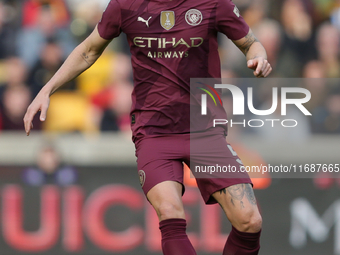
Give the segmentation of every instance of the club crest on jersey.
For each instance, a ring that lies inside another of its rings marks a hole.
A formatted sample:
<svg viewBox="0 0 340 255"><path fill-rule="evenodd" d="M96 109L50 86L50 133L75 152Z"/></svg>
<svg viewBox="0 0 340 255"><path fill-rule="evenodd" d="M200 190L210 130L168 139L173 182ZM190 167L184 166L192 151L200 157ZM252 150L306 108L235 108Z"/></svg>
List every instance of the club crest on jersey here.
<svg viewBox="0 0 340 255"><path fill-rule="evenodd" d="M160 17L160 21L161 25L164 29L169 30L175 25L175 15L174 11L162 11Z"/></svg>
<svg viewBox="0 0 340 255"><path fill-rule="evenodd" d="M138 171L140 183L141 187L143 187L145 182L146 176L145 172L142 170L140 170Z"/></svg>
<svg viewBox="0 0 340 255"><path fill-rule="evenodd" d="M190 25L195 26L199 25L203 19L203 15L202 14L199 10L195 9L191 9L187 11L185 17L186 22Z"/></svg>

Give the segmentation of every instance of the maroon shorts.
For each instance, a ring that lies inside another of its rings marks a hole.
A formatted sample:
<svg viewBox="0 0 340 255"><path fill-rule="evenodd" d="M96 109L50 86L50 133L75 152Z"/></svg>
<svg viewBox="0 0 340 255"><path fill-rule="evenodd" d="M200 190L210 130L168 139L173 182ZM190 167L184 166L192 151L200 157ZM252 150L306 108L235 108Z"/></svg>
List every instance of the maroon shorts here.
<svg viewBox="0 0 340 255"><path fill-rule="evenodd" d="M141 186L146 196L150 189L159 183L166 181L175 181L182 184L184 194L183 175L183 161L189 166L196 178L197 184L205 203L210 204L218 203L211 195L217 191L236 184L245 183L251 183L249 176L246 172L242 170L242 163L227 141L223 131L218 132L214 131L203 135L177 134L166 135L144 138L136 142L136 151L138 170Z"/></svg>

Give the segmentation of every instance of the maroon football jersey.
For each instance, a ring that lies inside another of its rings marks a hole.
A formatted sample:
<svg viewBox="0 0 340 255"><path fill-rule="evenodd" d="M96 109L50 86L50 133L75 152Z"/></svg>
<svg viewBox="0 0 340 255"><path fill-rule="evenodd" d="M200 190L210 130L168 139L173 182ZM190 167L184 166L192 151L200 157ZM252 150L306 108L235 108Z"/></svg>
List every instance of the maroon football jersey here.
<svg viewBox="0 0 340 255"><path fill-rule="evenodd" d="M102 18L98 25L98 30L101 37L108 40L118 36L122 32L126 33L130 47L132 64L134 76L134 89L132 95L131 121L134 140L144 136L174 133L190 133L190 78L220 78L220 61L218 53L217 33L222 31L230 40L239 40L248 34L249 28L231 0L111 0L103 14Z"/></svg>

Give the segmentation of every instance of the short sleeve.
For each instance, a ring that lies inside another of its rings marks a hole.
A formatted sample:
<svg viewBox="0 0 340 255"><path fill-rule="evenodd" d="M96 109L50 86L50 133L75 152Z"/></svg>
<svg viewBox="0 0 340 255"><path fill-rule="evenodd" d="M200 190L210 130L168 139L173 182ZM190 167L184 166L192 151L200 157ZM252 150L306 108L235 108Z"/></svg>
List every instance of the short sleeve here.
<svg viewBox="0 0 340 255"><path fill-rule="evenodd" d="M216 22L217 30L222 33L226 35L229 39L234 40L238 40L246 36L249 32L249 27L240 14L238 9L235 5L231 0L218 0L218 4L216 12Z"/></svg>
<svg viewBox="0 0 340 255"><path fill-rule="evenodd" d="M119 3L115 0L111 0L103 13L102 17L99 23L98 24L98 30L99 34L103 39L110 40L120 35L121 31L121 9Z"/></svg>

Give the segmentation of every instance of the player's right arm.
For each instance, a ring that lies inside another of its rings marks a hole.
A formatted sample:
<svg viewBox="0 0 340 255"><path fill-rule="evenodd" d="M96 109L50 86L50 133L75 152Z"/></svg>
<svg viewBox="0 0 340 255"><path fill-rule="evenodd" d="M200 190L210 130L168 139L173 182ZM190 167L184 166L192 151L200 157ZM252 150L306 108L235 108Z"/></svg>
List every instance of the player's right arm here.
<svg viewBox="0 0 340 255"><path fill-rule="evenodd" d="M29 106L26 113L24 117L24 121L25 131L27 135L29 135L32 127L32 120L36 113L40 111L40 120L45 122L48 107L49 105L49 97L60 87L64 84L75 78L95 63L100 56L111 40L107 40L102 38L99 34L97 26L88 38L87 38L73 50L66 60L60 68L51 79L41 90Z"/></svg>

